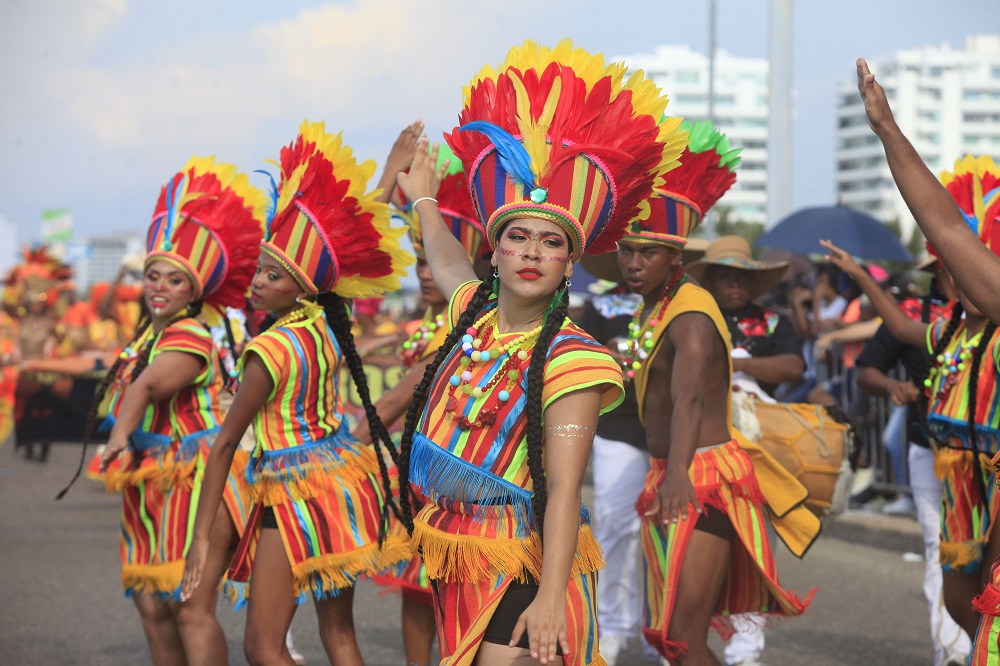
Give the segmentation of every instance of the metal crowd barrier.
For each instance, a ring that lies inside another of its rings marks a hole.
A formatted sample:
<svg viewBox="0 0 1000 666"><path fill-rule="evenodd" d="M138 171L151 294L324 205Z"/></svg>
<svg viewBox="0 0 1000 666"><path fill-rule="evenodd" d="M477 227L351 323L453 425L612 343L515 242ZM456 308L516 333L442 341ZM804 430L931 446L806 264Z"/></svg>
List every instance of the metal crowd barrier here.
<svg viewBox="0 0 1000 666"><path fill-rule="evenodd" d="M856 379L857 368L846 369L844 362L844 348L840 345L832 345L828 350L826 359L816 359L817 385L826 387L837 400L838 404L851 419L858 435L855 444L858 448L857 459L860 467L867 467L873 471L873 486L876 490L896 493L909 492L908 475L908 419L904 419L896 442L882 442L885 428L892 414L894 406L888 396L869 396L858 387ZM902 381L906 379L906 372L900 364L887 374L892 378ZM886 444L892 444L901 459L894 465Z"/></svg>

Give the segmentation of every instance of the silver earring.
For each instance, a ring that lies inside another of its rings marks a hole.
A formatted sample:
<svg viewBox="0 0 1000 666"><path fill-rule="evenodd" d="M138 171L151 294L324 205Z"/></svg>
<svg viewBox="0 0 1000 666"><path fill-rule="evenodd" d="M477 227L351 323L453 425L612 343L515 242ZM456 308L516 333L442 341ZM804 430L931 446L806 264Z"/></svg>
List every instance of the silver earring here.
<svg viewBox="0 0 1000 666"><path fill-rule="evenodd" d="M568 289L571 285L572 284L570 279L566 277L565 282L565 288Z"/></svg>
<svg viewBox="0 0 1000 666"><path fill-rule="evenodd" d="M301 303L301 295L295 297L295 302L297 303Z"/></svg>

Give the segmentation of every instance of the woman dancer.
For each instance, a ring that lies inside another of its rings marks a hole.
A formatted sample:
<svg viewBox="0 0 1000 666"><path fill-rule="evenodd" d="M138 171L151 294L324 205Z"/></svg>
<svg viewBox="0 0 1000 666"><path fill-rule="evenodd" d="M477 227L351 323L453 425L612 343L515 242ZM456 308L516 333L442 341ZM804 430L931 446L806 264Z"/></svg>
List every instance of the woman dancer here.
<svg viewBox="0 0 1000 666"><path fill-rule="evenodd" d="M861 285L896 339L911 345L926 344L933 363L924 387L928 412L928 427L936 445L934 469L944 485L940 552L943 575L943 590L947 611L974 638L980 618L971 605L990 578L983 562L991 563L1000 553L1000 541L992 533L1000 508L1000 493L991 481L993 470L991 459L1000 449L1000 408L997 403L997 384L1000 373L1000 330L958 289L958 300L949 318L928 325L909 319L895 303L847 253L824 240L831 261ZM982 194L1000 183L1000 169L981 169L985 162L968 156L956 163L954 171L941 174L941 180L959 208L968 211L967 220L984 243L996 253L1000 246L995 240L1000 223L995 216L982 216Z"/></svg>
<svg viewBox="0 0 1000 666"><path fill-rule="evenodd" d="M406 232L390 228L387 207L364 190L375 164L358 164L339 136L326 134L323 124L304 122L295 142L281 151L281 184L275 188L268 226L252 284L252 303L257 310L271 310L278 318L272 327L249 342L240 361L241 384L207 465L183 587L185 595L196 594L213 553L211 537L217 505L243 431L253 422L257 443L247 475L254 504L246 531L229 570L233 580L250 582L250 598L243 650L251 664L292 664L284 639L298 604L314 597L323 645L332 663L362 664L354 632L352 608L354 583L360 575L373 575L408 559L409 549L402 538L389 536L380 544L387 522L387 509L376 474L388 479L381 455L352 436L343 420L338 372L342 358L347 361L377 440L385 432L370 402L361 363L354 346L346 298L368 296L399 288L398 279L412 257L401 250L397 238Z"/></svg>
<svg viewBox="0 0 1000 666"><path fill-rule="evenodd" d="M148 235L144 274L144 298L150 314L102 382L88 418L88 430L92 427L98 406L110 385L113 428L99 463L109 489L121 491L124 498L120 544L125 592L132 597L140 614L154 665L227 663L227 642L215 616L217 583L223 575L231 546L245 525L246 487L239 473L224 479L224 492L212 507L215 526L209 536L213 550L205 565L205 577L211 581L184 603L179 603L180 585L206 459L223 418L218 399L226 377L209 330L197 320L203 306L241 306L253 272L267 198L231 166L214 162L212 158L193 158L162 190ZM126 451L121 465L109 470L108 465ZM245 453L235 466L238 473L248 460Z"/></svg>
<svg viewBox="0 0 1000 666"><path fill-rule="evenodd" d="M643 212L655 181L674 165L685 143L679 120L658 125L667 101L640 73L625 81L623 64L610 65L566 41L551 50L529 42L511 51L499 74L487 67L467 90L461 125L447 139L465 166L477 212L493 249L493 279L478 283L463 249L442 222L433 199L439 178L421 143L409 174L400 174L399 183L419 214L429 263L442 293L452 294L449 315L452 330L416 390L400 446L400 486L412 485L429 500L414 518L407 493L400 494L402 513L433 582L442 664L506 664L530 656L542 663L603 664L597 645L594 598L596 571L604 564L579 495L599 413L615 406L623 395L621 370L604 348L566 318L568 281L582 252L610 250L628 222Z"/></svg>

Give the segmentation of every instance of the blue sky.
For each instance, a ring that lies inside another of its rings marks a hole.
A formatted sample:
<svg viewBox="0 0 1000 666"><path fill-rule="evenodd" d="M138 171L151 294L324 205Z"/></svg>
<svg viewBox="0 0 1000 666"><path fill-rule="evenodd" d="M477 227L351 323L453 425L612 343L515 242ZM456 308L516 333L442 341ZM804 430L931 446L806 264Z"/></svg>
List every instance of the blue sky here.
<svg viewBox="0 0 1000 666"><path fill-rule="evenodd" d="M461 102L461 88L483 64L500 62L510 46L530 38L551 44L566 36L588 49L611 55L652 51L658 44L684 44L704 53L708 40L708 0L671 1L605 0L472 2L452 0L245 1L196 0L5 0L0 8L0 214L18 225L21 243L35 239L42 209L65 207L73 210L78 233L144 232L159 188L193 154L213 154L246 170L261 168L294 136L301 119L326 120L328 129L341 131L359 156L381 162L400 128L418 116L426 121L433 139L454 125ZM838 3L798 0L794 12L795 40L794 203L796 207L834 202L834 103L837 81L853 76L854 58L887 55L898 49L946 41L959 48L967 35L1000 29L1000 3L993 0L844 0ZM718 0L718 46L737 56L767 57L767 0Z"/></svg>

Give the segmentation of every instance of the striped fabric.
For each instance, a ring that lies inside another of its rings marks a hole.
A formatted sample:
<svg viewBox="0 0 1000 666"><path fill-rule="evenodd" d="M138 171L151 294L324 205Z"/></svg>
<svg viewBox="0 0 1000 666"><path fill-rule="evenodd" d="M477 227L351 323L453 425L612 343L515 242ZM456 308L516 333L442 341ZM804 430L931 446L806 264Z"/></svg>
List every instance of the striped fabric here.
<svg viewBox="0 0 1000 666"><path fill-rule="evenodd" d="M928 407L928 425L935 439L949 447L966 449L973 448L968 429L968 385L972 359L964 362L965 368L958 371L954 386L939 395L942 384L950 378L940 374L932 375L934 382L931 388L931 397ZM989 341L979 368L975 421L977 425L977 448L992 455L1000 450L1000 391L997 384L997 377L1000 370L1000 328ZM977 346L981 332L968 341L966 325L963 319L944 351L944 355L953 355L965 348L971 353ZM932 353L948 324L948 320L939 320L928 327L927 340L928 351Z"/></svg>
<svg viewBox="0 0 1000 666"><path fill-rule="evenodd" d="M722 510L729 518L734 530L731 546L729 571L722 588L713 618L713 625L726 637L730 632L729 617L734 614L751 612L782 616L796 616L804 612L812 597L812 593L803 601L780 586L762 509L764 500L756 480L750 458L735 440L721 446L696 451L689 473L699 504ZM683 654L687 646L670 638L668 631L681 579L686 552L699 514L691 512L688 519L666 526L642 514L649 510L666 474L666 460L654 459L636 507L642 520L640 531L642 541L644 582L643 591L644 638L665 658L673 659Z"/></svg>
<svg viewBox="0 0 1000 666"><path fill-rule="evenodd" d="M172 226L169 222L168 212L155 216L147 233L147 266L153 257L168 261L184 271L199 287L199 293L204 294L214 292L225 278L228 267L228 259L223 246L213 232L194 217L182 216Z"/></svg>
<svg viewBox="0 0 1000 666"><path fill-rule="evenodd" d="M319 291L327 290L335 283L338 276L338 269L335 257L323 239L323 233L317 223L315 216L301 203L297 202L293 205L297 208L295 222L280 225L262 245L262 250L275 257L287 268L308 281L303 284L314 287Z"/></svg>
<svg viewBox="0 0 1000 666"><path fill-rule="evenodd" d="M247 475L255 508L230 569L231 581L249 582L264 506L274 510L293 574L294 592L299 604L311 596L320 600L353 586L358 576L374 576L409 559L411 553L404 539L390 536L381 550L377 544L383 497L374 449L361 445L342 420L339 379L340 351L322 309L314 308L305 319L259 335L249 343L241 364L252 351L263 361L275 385L266 404L254 420L257 443Z"/></svg>
<svg viewBox="0 0 1000 666"><path fill-rule="evenodd" d="M661 193L648 199L651 210L648 220L638 220L639 233L627 232L623 240L635 243L656 243L684 247L691 232L700 222L701 216L692 203L684 200L676 195L667 195Z"/></svg>
<svg viewBox="0 0 1000 666"><path fill-rule="evenodd" d="M445 408L450 394L449 379L459 366L460 348L455 348L443 364L429 392L429 397L416 434L410 460L410 478L415 489L429 499L415 519L414 546L420 547L428 575L439 587L438 605L462 606L462 612L448 611L439 617L444 626L439 627L443 664L469 664L503 590L512 578L541 577L542 547L531 509L531 481L526 462L526 378L523 374L493 424L463 430ZM603 387L602 412L612 408L622 399L622 373L605 349L567 320L555 337L546 364L542 400L545 407L562 395L590 386ZM581 506L579 539L572 575L587 592L573 603L572 616L581 628L593 613L592 574L603 565L602 553L590 530L588 511ZM484 408L498 408L497 387L485 387L499 366L495 363L473 369L473 384L484 388L484 399L463 401L462 414L474 421ZM591 647L577 648L568 664L603 663L585 630L579 628L578 641ZM458 289L451 304L452 327L480 283L471 281ZM456 584L443 593L442 583Z"/></svg>
<svg viewBox="0 0 1000 666"><path fill-rule="evenodd" d="M993 482L995 472L991 463L991 455L940 447L935 454L935 472L943 484L941 519L940 557L943 570L970 573L979 572L985 545L989 540L1000 510L1000 491Z"/></svg>
<svg viewBox="0 0 1000 666"><path fill-rule="evenodd" d="M971 657L969 662L970 666L1000 666L1000 559L993 563L990 576L990 581L984 590L973 602L974 609L982 615L974 642Z"/></svg>
<svg viewBox="0 0 1000 666"><path fill-rule="evenodd" d="M582 153L557 167L547 184L547 199L542 202L533 201L526 186L505 169L494 147L478 160L471 171L470 188L479 218L485 222L492 248L497 246L496 234L507 220L522 217L530 217L564 221L569 224L559 224L569 232L571 228L576 230L571 240L574 248L583 248L602 233L607 224L615 202L615 193L606 174L604 165Z"/></svg>
<svg viewBox="0 0 1000 666"><path fill-rule="evenodd" d="M511 576L498 576L492 579L475 582L436 582L436 595L435 610L439 647L442 657L441 666L471 666L474 662L480 643L497 606L515 577ZM562 656L562 666L605 666L606 661L599 655L596 610L597 572L571 575L566 594L567 639L571 650Z"/></svg>
<svg viewBox="0 0 1000 666"><path fill-rule="evenodd" d="M166 400L149 406L140 427L130 437L130 450L123 465L107 471L107 488L123 492L123 507L119 546L123 569L123 586L127 595L142 591L179 599L179 588L194 519L205 464L222 416L218 401L221 384L217 352L209 333L195 319L185 319L166 328L158 334L148 333L139 344L152 344L149 363L165 352L179 352L192 354L204 359L204 368L192 384ZM242 473L248 459L246 454L238 453L228 477L223 499L237 532L241 534L247 518L247 489ZM113 384L111 411L116 416L136 362L134 357L121 365ZM231 596L238 597L242 592L232 589Z"/></svg>

